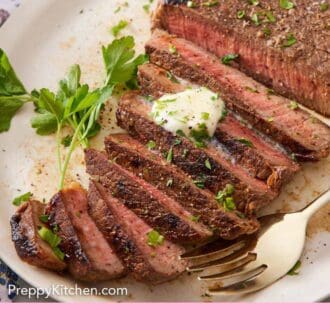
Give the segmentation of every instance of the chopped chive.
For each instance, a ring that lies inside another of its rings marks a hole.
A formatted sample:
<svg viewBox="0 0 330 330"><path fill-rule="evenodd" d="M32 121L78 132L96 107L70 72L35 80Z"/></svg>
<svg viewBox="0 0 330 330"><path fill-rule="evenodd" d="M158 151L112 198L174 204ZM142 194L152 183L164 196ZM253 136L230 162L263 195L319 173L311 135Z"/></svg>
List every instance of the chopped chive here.
<svg viewBox="0 0 330 330"><path fill-rule="evenodd" d="M206 159L205 162L206 169L207 167L210 171L212 168L212 167L209 159Z"/></svg>

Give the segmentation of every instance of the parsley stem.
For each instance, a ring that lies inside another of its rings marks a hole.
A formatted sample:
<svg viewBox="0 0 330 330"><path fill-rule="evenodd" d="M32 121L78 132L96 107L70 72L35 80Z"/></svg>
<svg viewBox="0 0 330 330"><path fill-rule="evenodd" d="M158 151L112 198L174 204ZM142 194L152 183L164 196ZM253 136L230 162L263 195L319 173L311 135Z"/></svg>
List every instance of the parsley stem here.
<svg viewBox="0 0 330 330"><path fill-rule="evenodd" d="M62 168L61 151L61 131L62 127L61 123L58 123L57 128L56 138L57 150L57 157L58 165L60 173L62 172Z"/></svg>
<svg viewBox="0 0 330 330"><path fill-rule="evenodd" d="M79 139L79 137L80 131L86 121L89 117L92 111L93 111L93 107L91 107L85 114L77 126L74 133L69 149L68 153L66 156L61 173L59 185L59 190L62 190L64 186L64 182L67 169L72 155L76 145L76 143Z"/></svg>

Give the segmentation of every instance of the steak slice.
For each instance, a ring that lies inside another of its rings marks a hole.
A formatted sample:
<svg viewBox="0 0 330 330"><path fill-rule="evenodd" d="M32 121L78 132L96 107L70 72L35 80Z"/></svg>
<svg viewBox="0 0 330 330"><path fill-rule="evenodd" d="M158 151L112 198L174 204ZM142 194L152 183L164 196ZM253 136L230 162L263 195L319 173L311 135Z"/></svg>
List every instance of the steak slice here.
<svg viewBox="0 0 330 330"><path fill-rule="evenodd" d="M42 240L38 233L39 228L45 225L40 221L40 217L45 214L45 205L35 200L31 200L20 207L11 219L12 241L14 242L17 253L22 260L32 265L60 272L66 269L66 263L60 260L54 253L51 247L46 242Z"/></svg>
<svg viewBox="0 0 330 330"><path fill-rule="evenodd" d="M79 196L79 200L74 201L75 196L80 194L82 190L76 190L76 187L71 187L58 192L51 200L47 209L47 214L49 214L49 222L51 226L61 239L60 248L65 253L70 272L75 279L83 281L96 281L110 279L123 274L124 268L115 256L107 243L95 225L92 219L86 215L87 202L84 196ZM112 267L108 267L107 263L111 257L115 257L110 261L118 269L112 269ZM89 241L88 235L97 240ZM94 243L95 245L91 248Z"/></svg>
<svg viewBox="0 0 330 330"><path fill-rule="evenodd" d="M232 212L227 212L219 206L215 200L214 196L205 190L198 189L194 183L180 170L164 161L163 159L129 136L124 134L109 135L105 141L106 149L111 159L121 166L153 185L158 189L162 191L179 203L200 221L219 233L219 236L225 239L234 239L244 234L251 234L258 230L259 226L258 222L253 219L242 219Z"/></svg>
<svg viewBox="0 0 330 330"><path fill-rule="evenodd" d="M330 148L330 129L324 124L300 108L293 110L291 101L277 95L270 95L269 89L232 67L221 63L218 58L199 48L190 42L170 35L165 32L157 30L146 46L146 50L150 57L150 61L168 70L172 70L173 74L207 87L214 91L219 92L229 109L236 111L252 124L252 126L269 136L282 145L300 161L313 161L328 157ZM177 50L175 54L169 50L169 44Z"/></svg>
<svg viewBox="0 0 330 330"><path fill-rule="evenodd" d="M142 219L151 227L157 230L169 240L175 242L183 244L202 241L212 236L212 232L204 225L192 221L193 217L190 213L185 210L175 201L171 199L153 186L116 164L109 162L106 154L89 148L85 153L85 157L87 168L87 172L91 175L98 178L98 182L105 188L107 192L117 199L126 207L135 213L138 217Z"/></svg>
<svg viewBox="0 0 330 330"><path fill-rule="evenodd" d="M238 209L247 213L252 212L266 205L278 195L269 189L266 184L248 175L246 171L237 165L227 159L227 155L223 155L221 150L210 145L208 148L196 148L193 143L186 138L179 138L162 127L153 122L150 118L151 105L144 99L135 92L128 92L122 97L116 114L118 125L143 144L147 144L150 141L154 141L157 146L157 151L163 155L172 152L172 163L176 165L191 176L193 180L200 183L208 189L215 193L226 188L226 184L231 184L235 187L234 198ZM210 163L211 170L205 165L206 161Z"/></svg>
<svg viewBox="0 0 330 330"><path fill-rule="evenodd" d="M224 1L218 1L211 6L204 6L205 0L193 0L194 8L188 8L187 1L161 1L156 13L154 25L192 42L220 57L232 53L240 55L237 66L248 75L274 89L278 93L294 99L326 116L330 116L330 60L329 49L330 39L328 30L329 22L329 16L328 11L321 12L320 3L313 0L302 0L291 10L285 10L280 7L278 0L270 0L258 3L258 6L253 6L247 1L236 0ZM237 18L238 13L245 13L241 19ZM272 22L268 21L271 16ZM290 39L293 43L289 44Z"/></svg>
<svg viewBox="0 0 330 330"><path fill-rule="evenodd" d="M267 142L261 137L243 124L230 113L219 122L215 135L218 140L237 162L247 169L251 175L267 182L269 186L275 189L279 189L284 183L288 182L299 169L299 165L293 161L284 153L278 150L274 145ZM155 98L159 98L165 93L177 93L186 89L185 85L179 83L174 76L165 70L155 65L149 63L139 66L138 77L143 95L150 95ZM247 145L243 141L251 142L252 146Z"/></svg>
<svg viewBox="0 0 330 330"><path fill-rule="evenodd" d="M99 229L124 263L127 268L137 280L143 281L155 284L170 280L181 274L187 266L185 262L179 260L179 256L183 253L184 249L166 240L161 245L153 246L148 245L148 234L152 229L141 219L134 213L128 209L117 199L107 192L105 188L100 184L91 180L88 195L89 207L90 213Z"/></svg>

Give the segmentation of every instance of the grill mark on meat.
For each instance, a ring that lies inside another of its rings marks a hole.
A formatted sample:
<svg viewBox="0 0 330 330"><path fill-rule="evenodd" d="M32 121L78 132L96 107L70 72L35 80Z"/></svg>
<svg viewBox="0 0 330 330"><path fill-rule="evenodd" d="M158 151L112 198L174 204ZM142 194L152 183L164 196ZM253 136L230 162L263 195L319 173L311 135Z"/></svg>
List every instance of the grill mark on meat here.
<svg viewBox="0 0 330 330"><path fill-rule="evenodd" d="M217 5L209 7L199 5L203 0L194 0L195 8L188 8L185 1L168 1L159 4L154 17L154 27L162 28L178 36L189 40L220 57L230 53L236 53L240 55L240 59L236 65L247 74L268 86L272 86L279 94L295 99L308 107L328 116L330 115L329 105L330 101L330 76L329 35L327 31L327 10L323 13L319 10L319 5L312 0L302 0L294 9L294 15L280 8L277 0L272 0L260 4L253 9L255 13L263 13L270 10L277 19L269 26L272 32L269 38L255 36L262 31L262 27L247 23L247 19L237 19L237 11L245 11L247 16L252 10L251 4L239 0L221 1ZM297 40L296 44L287 48L280 47L288 35L287 26ZM306 16L306 8L308 8L308 13Z"/></svg>
<svg viewBox="0 0 330 330"><path fill-rule="evenodd" d="M214 196L205 190L198 189L189 178L177 168L167 163L154 153L150 152L147 148L136 141L127 135L120 134L107 137L105 141L106 149L111 159L121 166L148 182L171 197L178 202L193 215L199 217L199 221L207 225L217 232L219 236L225 239L234 239L246 233L250 234L256 231L259 227L258 222L254 219L242 219L232 212L225 212L216 202Z"/></svg>
<svg viewBox="0 0 330 330"><path fill-rule="evenodd" d="M317 120L301 109L290 110L290 101L278 95L269 96L267 88L232 67L221 64L217 58L187 41L170 35L161 31L156 31L146 46L146 50L150 57L150 61L169 70L178 76L208 87L212 90L220 93L228 108L236 111L251 123L253 127L270 136L276 141L286 147L289 152L294 153L297 159L303 161L314 161L328 156L330 148L330 130L326 125ZM168 44L173 44L177 50L177 54L170 54Z"/></svg>
<svg viewBox="0 0 330 330"><path fill-rule="evenodd" d="M165 240L161 246L152 247L147 244L147 233L152 230L147 224L106 191L98 182L90 181L89 193L88 197L89 201L89 209L98 227L111 245L137 280L144 281L151 283L160 283L175 278L183 272L187 266L185 262L179 260L179 255L183 254L183 249Z"/></svg>
<svg viewBox="0 0 330 330"><path fill-rule="evenodd" d="M39 228L45 225L40 220L40 216L44 214L45 209L45 205L37 201L31 200L20 207L11 219L12 241L14 242L17 253L22 260L32 265L60 272L65 270L66 266L65 262L61 261L54 253L51 248L46 242L42 240L38 233Z"/></svg>
<svg viewBox="0 0 330 330"><path fill-rule="evenodd" d="M204 226L191 221L191 215L172 199L162 193L146 182L114 163L110 163L105 154L89 148L85 153L85 157L88 173L93 176L97 176L98 180L107 191L110 194L121 202L129 209L133 211L138 217L142 219L151 227L157 230L169 240L175 242L182 243L190 243L205 240L213 234Z"/></svg>
<svg viewBox="0 0 330 330"><path fill-rule="evenodd" d="M288 182L299 169L299 165L293 161L273 146L265 142L252 131L241 123L229 113L226 117L221 120L215 133L215 137L228 151L235 160L249 171L250 174L267 182L270 187L274 189L280 189L284 183ZM183 91L186 87L182 84L171 81L169 73L165 70L153 64L150 63L139 66L138 77L139 82L143 94L152 96L158 98L167 93L175 93ZM240 138L244 138L254 143L252 148L237 140Z"/></svg>
<svg viewBox="0 0 330 330"><path fill-rule="evenodd" d="M118 125L129 132L129 134L144 144L151 140L155 141L157 145L157 150L162 154L168 152L172 146L173 154L173 163L190 175L195 180L203 180L205 187L215 193L225 188L226 184L233 184L235 188L234 197L238 209L246 213L250 213L266 205L276 197L276 193L268 189L267 185L260 181L253 178L237 165L231 163L221 155L219 150L216 150L210 146L203 149L195 147L188 139L182 137L182 142L178 145L175 144L176 136L157 125L148 118L152 107L141 97L134 92L129 92L122 97L116 114ZM211 165L211 169L206 168L205 163L208 159ZM184 150L188 151L187 155L184 155Z"/></svg>
<svg viewBox="0 0 330 330"><path fill-rule="evenodd" d="M72 224L74 228L83 249L97 275L97 280L109 280L121 277L126 274L122 263L105 239L88 213L88 209L87 194L81 186L77 184L72 184L67 188L61 191L64 203Z"/></svg>

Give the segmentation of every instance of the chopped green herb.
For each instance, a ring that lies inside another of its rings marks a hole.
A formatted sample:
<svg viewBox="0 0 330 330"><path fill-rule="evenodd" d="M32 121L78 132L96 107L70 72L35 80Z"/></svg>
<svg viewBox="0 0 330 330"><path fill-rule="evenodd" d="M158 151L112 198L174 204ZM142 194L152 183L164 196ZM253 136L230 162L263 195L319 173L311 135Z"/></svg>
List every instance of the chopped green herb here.
<svg viewBox="0 0 330 330"><path fill-rule="evenodd" d="M301 262L299 259L294 266L292 268L287 274L291 276L299 275L299 271L297 270L299 270L301 266Z"/></svg>
<svg viewBox="0 0 330 330"><path fill-rule="evenodd" d="M255 87L245 86L245 88L246 90L251 92L254 93L259 93L259 92Z"/></svg>
<svg viewBox="0 0 330 330"><path fill-rule="evenodd" d="M223 208L224 206L225 211L232 211L236 209L236 206L234 201L232 197L226 197L223 203Z"/></svg>
<svg viewBox="0 0 330 330"><path fill-rule="evenodd" d="M279 0L280 7L283 9L289 10L293 8L294 8L294 3L290 1L286 0Z"/></svg>
<svg viewBox="0 0 330 330"><path fill-rule="evenodd" d="M253 147L253 143L249 140L245 138L238 138L237 141L238 141L246 145L247 145L247 146L252 148Z"/></svg>
<svg viewBox="0 0 330 330"><path fill-rule="evenodd" d="M152 230L147 234L148 240L148 245L154 247L161 245L162 245L165 239L158 231L154 230Z"/></svg>
<svg viewBox="0 0 330 330"><path fill-rule="evenodd" d="M221 58L221 62L226 65L228 65L233 61L239 58L239 54L229 54L227 55L226 55Z"/></svg>
<svg viewBox="0 0 330 330"><path fill-rule="evenodd" d="M39 218L41 222L46 223L49 221L49 216L44 214L39 217Z"/></svg>
<svg viewBox="0 0 330 330"><path fill-rule="evenodd" d="M275 95L275 91L273 89L267 88L267 92L266 90L267 95Z"/></svg>
<svg viewBox="0 0 330 330"><path fill-rule="evenodd" d="M175 139L174 144L174 146L179 145L183 142L182 141L181 139Z"/></svg>
<svg viewBox="0 0 330 330"><path fill-rule="evenodd" d="M207 167L210 171L212 168L212 167L209 159L206 159L205 162L206 169Z"/></svg>
<svg viewBox="0 0 330 330"><path fill-rule="evenodd" d="M218 203L221 204L225 211L232 211L236 209L236 206L232 196L234 192L234 186L230 184L227 184L224 190L218 192L218 193L215 198Z"/></svg>
<svg viewBox="0 0 330 330"><path fill-rule="evenodd" d="M274 23L276 22L276 18L273 13L274 12L268 11L264 14L266 15L266 19L265 21L267 22Z"/></svg>
<svg viewBox="0 0 330 330"><path fill-rule="evenodd" d="M169 47L169 52L172 54L176 54L177 53L177 49L174 45L170 44Z"/></svg>
<svg viewBox="0 0 330 330"><path fill-rule="evenodd" d="M195 8L196 6L197 5L193 2L195 1L187 1L187 7L191 8Z"/></svg>
<svg viewBox="0 0 330 330"><path fill-rule="evenodd" d="M218 0L214 0L212 1L207 1L202 3L202 6L209 7L215 6L219 4L219 1Z"/></svg>
<svg viewBox="0 0 330 330"><path fill-rule="evenodd" d="M155 148L156 146L156 142L152 140L150 140L149 142L148 140L147 147L150 151L151 150Z"/></svg>
<svg viewBox="0 0 330 330"><path fill-rule="evenodd" d="M249 2L250 4L255 6L259 5L259 1L257 0L249 0Z"/></svg>
<svg viewBox="0 0 330 330"><path fill-rule="evenodd" d="M122 19L119 23L111 28L111 31L114 37L117 37L122 30L128 26L128 21L123 20Z"/></svg>
<svg viewBox="0 0 330 330"><path fill-rule="evenodd" d="M171 163L173 160L173 148L172 146L167 154L166 158L167 162Z"/></svg>
<svg viewBox="0 0 330 330"><path fill-rule="evenodd" d="M196 222L198 222L200 218L200 215L196 216L193 215L191 218L191 221Z"/></svg>
<svg viewBox="0 0 330 330"><path fill-rule="evenodd" d="M320 11L323 12L327 11L329 8L329 4L324 2L320 4Z"/></svg>
<svg viewBox="0 0 330 330"><path fill-rule="evenodd" d="M176 131L176 135L183 137L185 137L185 133L180 129Z"/></svg>
<svg viewBox="0 0 330 330"><path fill-rule="evenodd" d="M12 204L16 206L20 206L23 202L27 202L31 198L32 194L31 192L28 192L15 198L12 202Z"/></svg>
<svg viewBox="0 0 330 330"><path fill-rule="evenodd" d="M172 178L168 180L166 184L167 187L171 187L173 184L173 179Z"/></svg>
<svg viewBox="0 0 330 330"><path fill-rule="evenodd" d="M179 83L178 79L170 72L168 70L167 74L167 78L171 80L171 81L175 83Z"/></svg>
<svg viewBox="0 0 330 330"><path fill-rule="evenodd" d="M198 129L193 129L190 131L190 135L193 139L196 145L200 147L204 147L205 145L205 141L210 139L209 133L208 132L207 127L205 123L201 123L198 125Z"/></svg>
<svg viewBox="0 0 330 330"><path fill-rule="evenodd" d="M72 135L68 135L64 137L63 137L61 141L61 144L65 147L69 147L71 145L72 139Z"/></svg>
<svg viewBox="0 0 330 330"><path fill-rule="evenodd" d="M265 37L269 37L271 35L271 31L270 28L266 27L262 29L263 32Z"/></svg>
<svg viewBox="0 0 330 330"><path fill-rule="evenodd" d="M115 9L114 13L118 13L121 9L121 7L119 6Z"/></svg>
<svg viewBox="0 0 330 330"><path fill-rule="evenodd" d="M237 13L237 18L239 19L243 19L245 16L245 11L243 10L239 11Z"/></svg>
<svg viewBox="0 0 330 330"><path fill-rule="evenodd" d="M299 107L298 103L295 101L291 101L289 105L289 108L293 110L297 110Z"/></svg>
<svg viewBox="0 0 330 330"><path fill-rule="evenodd" d="M54 233L49 229L45 227L41 227L38 231L38 233L42 240L43 240L48 243L51 248L52 248L55 255L61 260L63 260L65 255L64 254L59 248L58 246L61 242L61 238L56 234Z"/></svg>
<svg viewBox="0 0 330 330"><path fill-rule="evenodd" d="M219 94L217 94L211 97L212 102L213 101L215 101L219 99Z"/></svg>
<svg viewBox="0 0 330 330"><path fill-rule="evenodd" d="M143 4L143 9L146 13L150 13L150 4L145 4L144 6Z"/></svg>
<svg viewBox="0 0 330 330"><path fill-rule="evenodd" d="M227 117L228 113L228 112L225 108L222 112L221 117L219 120L219 122L221 122Z"/></svg>
<svg viewBox="0 0 330 330"><path fill-rule="evenodd" d="M207 112L202 112L201 114L201 118L204 120L208 120L210 118L210 114Z"/></svg>
<svg viewBox="0 0 330 330"><path fill-rule="evenodd" d="M260 24L259 15L258 13L254 13L251 17L251 21L257 26L261 25Z"/></svg>
<svg viewBox="0 0 330 330"><path fill-rule="evenodd" d="M284 42L283 41L282 47L285 48L290 47L295 44L296 44L297 40L294 36L293 34L289 34Z"/></svg>
<svg viewBox="0 0 330 330"><path fill-rule="evenodd" d="M193 180L193 182L198 188L203 189L205 188L205 180L203 179L199 179L197 180Z"/></svg>

